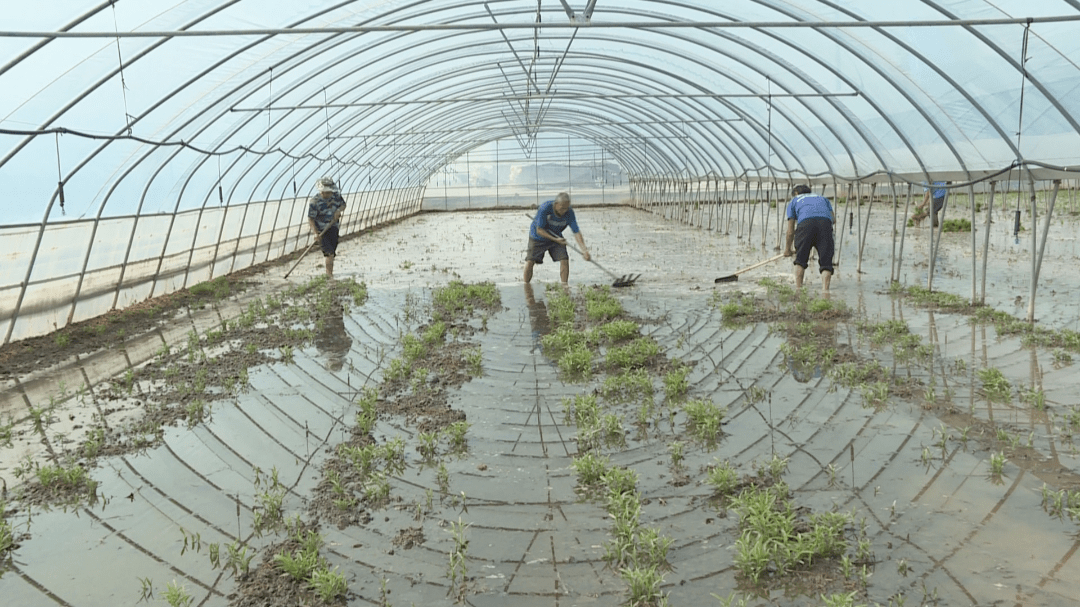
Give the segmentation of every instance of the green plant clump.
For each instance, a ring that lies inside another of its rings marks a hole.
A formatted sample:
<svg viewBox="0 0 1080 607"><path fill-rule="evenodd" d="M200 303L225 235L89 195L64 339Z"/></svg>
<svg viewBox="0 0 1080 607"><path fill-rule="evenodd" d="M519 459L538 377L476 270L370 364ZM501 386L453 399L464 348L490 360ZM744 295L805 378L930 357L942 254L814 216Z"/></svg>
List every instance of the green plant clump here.
<svg viewBox="0 0 1080 607"><path fill-rule="evenodd" d="M687 415L687 425L691 432L698 440L709 443L715 440L720 432L722 422L727 412L726 408L718 407L714 402L703 400L690 400L684 404L683 408Z"/></svg>
<svg viewBox="0 0 1080 607"><path fill-rule="evenodd" d="M970 232L972 228L970 220L962 218L956 219L948 219L943 222L942 227L943 232Z"/></svg>
<svg viewBox="0 0 1080 607"><path fill-rule="evenodd" d="M606 360L610 366L626 369L643 367L659 354L659 345L650 337L641 337L624 346L608 349Z"/></svg>
<svg viewBox="0 0 1080 607"><path fill-rule="evenodd" d="M623 370L619 375L607 376L599 390L600 394L607 400L620 403L641 400L651 400L654 392L652 380L648 373L643 369Z"/></svg>
<svg viewBox="0 0 1080 607"><path fill-rule="evenodd" d="M977 375L982 384L983 392L990 401L1006 402L1011 399L1012 386L999 370L991 367L989 367L978 370Z"/></svg>
<svg viewBox="0 0 1080 607"><path fill-rule="evenodd" d="M762 582L765 575L782 576L795 569L809 567L818 559L842 556L847 548L844 530L849 521L847 515L836 513L811 514L808 531L796 531L800 526L795 506L787 498L787 489L782 484L769 487L751 486L732 499L731 507L739 515L741 534L736 543L735 565L744 578L756 585Z"/></svg>

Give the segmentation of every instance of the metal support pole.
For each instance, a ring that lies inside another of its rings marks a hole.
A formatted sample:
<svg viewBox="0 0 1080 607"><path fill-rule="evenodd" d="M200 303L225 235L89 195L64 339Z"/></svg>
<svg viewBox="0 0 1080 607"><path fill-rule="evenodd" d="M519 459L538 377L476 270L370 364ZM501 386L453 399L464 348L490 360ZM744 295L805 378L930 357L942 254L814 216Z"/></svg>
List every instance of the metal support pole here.
<svg viewBox="0 0 1080 607"><path fill-rule="evenodd" d="M857 272L861 273L861 264L863 256L863 252L869 228L874 197L876 190L876 183L872 183L869 195L868 207L866 217L865 226L862 227L862 235L861 233L858 255L857 268Z"/></svg>
<svg viewBox="0 0 1080 607"><path fill-rule="evenodd" d="M980 297L978 302L981 306L985 304L986 282L986 273L988 258L988 251L990 235L990 228L992 221L992 212L996 189L996 181L992 181L990 185L991 189L987 208L986 221L984 229L983 255L982 258L982 276Z"/></svg>
<svg viewBox="0 0 1080 607"><path fill-rule="evenodd" d="M895 182L890 178L889 186L890 198L893 209L893 221L891 239L890 276L890 283L897 281L896 274L896 255L898 235L898 209Z"/></svg>
<svg viewBox="0 0 1080 607"><path fill-rule="evenodd" d="M971 239L971 250L972 254L971 269L971 295L970 300L972 304L977 303L977 251L975 206L975 196L974 185L970 185L968 189L970 209Z"/></svg>
<svg viewBox="0 0 1080 607"><path fill-rule="evenodd" d="M909 213L913 195L913 186L909 183L907 187L907 192L904 215L901 225L901 229L899 250L897 255L896 272L896 282L900 281L904 247L906 234L906 230Z"/></svg>
<svg viewBox="0 0 1080 607"><path fill-rule="evenodd" d="M1034 323L1034 314L1037 284L1045 250L1046 243L1052 215L1061 183L1059 179L1053 180L1053 186L1047 206L1047 211L1043 223L1041 239L1039 246L1037 262L1034 266L1032 279L1031 290L1028 306L1027 320ZM1034 233L1034 220L1032 227Z"/></svg>

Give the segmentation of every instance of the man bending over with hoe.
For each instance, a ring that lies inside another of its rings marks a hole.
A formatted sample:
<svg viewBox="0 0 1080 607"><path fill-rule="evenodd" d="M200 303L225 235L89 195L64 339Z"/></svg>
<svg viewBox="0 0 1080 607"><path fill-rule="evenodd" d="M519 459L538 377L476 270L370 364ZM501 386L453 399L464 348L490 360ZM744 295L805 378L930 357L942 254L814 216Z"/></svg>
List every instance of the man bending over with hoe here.
<svg viewBox="0 0 1080 607"><path fill-rule="evenodd" d="M832 261L834 248L833 225L834 216L832 206L828 199L811 193L811 189L805 185L799 185L794 188L792 193L794 197L787 205L787 220L786 243L784 255L788 257L794 255L796 289L801 289L805 270L808 266L811 247L816 249L822 282L823 293L829 291L833 267Z"/></svg>
<svg viewBox="0 0 1080 607"><path fill-rule="evenodd" d="M552 260L560 263L560 277L563 285L567 285L569 274L569 259L567 251L567 242L562 236L563 230L569 225L580 248L583 258L588 262L591 258L577 224L575 213L571 208L570 197L563 191L553 200L546 201L538 208L530 228L527 258L524 273L524 282L529 283L532 277L534 264L543 264L545 251L549 254Z"/></svg>

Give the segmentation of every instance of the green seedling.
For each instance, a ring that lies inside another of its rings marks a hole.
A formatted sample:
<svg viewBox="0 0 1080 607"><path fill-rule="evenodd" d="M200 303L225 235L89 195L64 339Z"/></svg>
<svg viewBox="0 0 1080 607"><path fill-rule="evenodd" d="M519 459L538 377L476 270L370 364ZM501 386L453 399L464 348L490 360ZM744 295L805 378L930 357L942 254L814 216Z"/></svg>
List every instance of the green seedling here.
<svg viewBox="0 0 1080 607"><path fill-rule="evenodd" d="M164 596L165 601L172 607L188 607L191 603L193 599L187 592L185 588L173 580L167 586Z"/></svg>
<svg viewBox="0 0 1080 607"><path fill-rule="evenodd" d="M978 370L977 375L982 384L983 393L990 401L1007 402L1011 397L1012 386L999 370L991 367Z"/></svg>
<svg viewBox="0 0 1080 607"><path fill-rule="evenodd" d="M714 593L710 595L719 601L721 607L747 607L748 603L747 604L748 599L753 598L749 595L739 596L736 592L732 592L726 597L722 597Z"/></svg>
<svg viewBox="0 0 1080 607"><path fill-rule="evenodd" d="M640 368L644 366L659 354L659 345L650 337L640 337L626 345L613 347L608 350L606 360L609 366L624 369Z"/></svg>
<svg viewBox="0 0 1080 607"><path fill-rule="evenodd" d="M440 435L436 432L427 433L423 432L418 432L417 436L419 443L417 450L425 460L433 460L437 454L437 449Z"/></svg>
<svg viewBox="0 0 1080 607"><path fill-rule="evenodd" d="M555 330L541 338L541 344L546 354L557 359L567 352L579 348L588 348L590 344L595 342L590 333L575 330L571 323L558 326Z"/></svg>
<svg viewBox="0 0 1080 607"><path fill-rule="evenodd" d="M275 565L283 572L287 574L295 580L299 581L303 581L308 579L319 563L319 557L317 551L309 551L299 550L295 552L282 552L275 555L273 559Z"/></svg>
<svg viewBox="0 0 1080 607"><path fill-rule="evenodd" d="M664 379L665 397L669 400L675 400L683 398L687 394L689 387L688 377L690 370L689 366L679 363L672 370L665 374Z"/></svg>
<svg viewBox="0 0 1080 607"><path fill-rule="evenodd" d="M458 452L462 452L467 450L467 439L466 435L470 425L467 421L459 421L451 424L445 428L443 432L447 436L451 450Z"/></svg>
<svg viewBox="0 0 1080 607"><path fill-rule="evenodd" d="M709 469L706 480L708 484L712 485L717 495L724 496L730 495L738 485L738 475L736 471L727 460L718 463Z"/></svg>
<svg viewBox="0 0 1080 607"><path fill-rule="evenodd" d="M240 543L239 540L226 545L227 558L225 568L229 569L234 577L241 575L246 575L250 570L250 563L256 553L252 549L249 555L249 547Z"/></svg>
<svg viewBox="0 0 1080 607"><path fill-rule="evenodd" d="M449 473L444 463L440 462L436 475L438 484L442 493L445 494L449 492Z"/></svg>
<svg viewBox="0 0 1080 607"><path fill-rule="evenodd" d="M399 475L406 469L407 465L405 455L405 441L400 437L397 437L385 443L381 450L381 455L383 462L383 471L390 475Z"/></svg>
<svg viewBox="0 0 1080 607"><path fill-rule="evenodd" d="M573 399L567 398L563 399L564 422L579 425L577 426L598 424L600 415L599 412L599 404L595 395L577 395Z"/></svg>
<svg viewBox="0 0 1080 607"><path fill-rule="evenodd" d="M851 593L845 594L841 594L821 595L821 599L823 603L823 607L855 607L855 597L858 591L852 591Z"/></svg>
<svg viewBox="0 0 1080 607"><path fill-rule="evenodd" d="M293 353L293 348L289 345L279 347L282 362L288 364L292 363L294 358Z"/></svg>
<svg viewBox="0 0 1080 607"><path fill-rule="evenodd" d="M208 405L201 399L196 399L185 407L186 415L186 421L188 429L193 428L204 420L208 414L210 409Z"/></svg>
<svg viewBox="0 0 1080 607"><path fill-rule="evenodd" d="M684 457L683 450L685 444L679 441L674 441L668 444L668 450L671 455L672 465L676 469L680 468Z"/></svg>
<svg viewBox="0 0 1080 607"><path fill-rule="evenodd" d="M615 495L632 494L636 494L636 488L638 477L638 473L633 469L611 466L603 475L603 485L607 488L609 496Z"/></svg>
<svg viewBox="0 0 1080 607"><path fill-rule="evenodd" d="M141 577L137 578L141 584L140 599L136 602L140 603L145 601L148 602L154 598L153 585L152 579L148 577Z"/></svg>
<svg viewBox="0 0 1080 607"><path fill-rule="evenodd" d="M414 393L419 394L427 390L428 386L428 379L429 369L422 367L415 367L412 369L411 382L411 387Z"/></svg>
<svg viewBox="0 0 1080 607"><path fill-rule="evenodd" d="M1045 398L1045 392L1041 389L1033 389L1035 388L1025 391L1021 395L1021 400L1037 410L1041 411L1045 410L1046 403Z"/></svg>
<svg viewBox="0 0 1080 607"><path fill-rule="evenodd" d="M636 422L642 431L648 426L653 414L653 404L651 400L643 401L638 410Z"/></svg>
<svg viewBox="0 0 1080 607"><path fill-rule="evenodd" d="M324 565L312 571L309 580L309 585L324 603L329 604L335 601L340 597L344 597L348 589L344 574L340 573L336 566L332 572Z"/></svg>
<svg viewBox="0 0 1080 607"><path fill-rule="evenodd" d="M572 347L564 352L558 359L558 367L563 373L572 378L579 379L583 379L591 373L592 367L593 353L586 345L578 345Z"/></svg>
<svg viewBox="0 0 1080 607"><path fill-rule="evenodd" d="M585 487L594 487L603 484L605 477L611 468L610 460L605 456L598 456L591 453L586 453L573 459L571 466L575 471L577 475L579 485Z"/></svg>
<svg viewBox="0 0 1080 607"><path fill-rule="evenodd" d="M623 428L621 419L615 414L604 414L600 420L600 432L606 445L612 446L619 445L625 445L625 432Z"/></svg>
<svg viewBox="0 0 1080 607"><path fill-rule="evenodd" d="M1001 476L1003 473L1005 463L1008 461L1005 457L1003 452L999 452L997 453L991 453L990 462L991 474L994 476Z"/></svg>
<svg viewBox="0 0 1080 607"><path fill-rule="evenodd" d="M465 359L468 366L470 376L475 377L481 377L483 374L483 358L481 346L477 346L476 348L465 353Z"/></svg>
<svg viewBox="0 0 1080 607"><path fill-rule="evenodd" d="M860 385L860 391L864 401L864 406L869 408L880 409L888 402L889 390L889 384L881 381Z"/></svg>
<svg viewBox="0 0 1080 607"><path fill-rule="evenodd" d="M746 392L746 396L749 403L752 404L763 402L768 399L770 395L770 391L762 387L754 385L749 388Z"/></svg>
<svg viewBox="0 0 1080 607"><path fill-rule="evenodd" d="M726 299L720 291L715 291L710 301L709 306L720 310L724 326L736 326L747 321L758 313L758 303L752 296L740 293Z"/></svg>
<svg viewBox="0 0 1080 607"><path fill-rule="evenodd" d="M619 375L607 376L599 390L600 394L607 400L618 403L640 400L647 400L651 402L654 391L651 376L643 369L623 370Z"/></svg>
<svg viewBox="0 0 1080 607"><path fill-rule="evenodd" d="M708 443L715 441L719 434L723 420L727 412L726 408L719 407L710 401L702 400L690 400L684 404L683 409L687 415L687 426L698 440Z"/></svg>
<svg viewBox="0 0 1080 607"><path fill-rule="evenodd" d="M612 319L619 316L623 313L623 309L620 303L609 296L607 299L596 299L586 298L586 317L592 321L602 321Z"/></svg>
<svg viewBox="0 0 1080 607"><path fill-rule="evenodd" d="M357 401L360 410L356 415L356 419L357 427L361 434L366 435L370 433L374 427L377 418L376 403L378 398L378 394L376 389L369 387L364 387L361 393L361 397Z"/></svg>
<svg viewBox="0 0 1080 607"><path fill-rule="evenodd" d="M449 531L453 538L453 545L448 553L449 563L446 576L450 581L449 593L453 594L457 602L464 603L467 590L468 574L468 565L467 561L469 541L465 538L465 532L469 525L464 523L460 520L456 523L451 521Z"/></svg>
<svg viewBox="0 0 1080 607"><path fill-rule="evenodd" d="M606 339L612 342L619 342L628 340L637 337L640 333L640 325L635 322L627 320L614 320L600 326L599 331Z"/></svg>
<svg viewBox="0 0 1080 607"><path fill-rule="evenodd" d="M786 471L789 463L789 458L782 458L774 454L772 458L761 468L760 472L765 474L775 482L779 482Z"/></svg>
<svg viewBox="0 0 1080 607"><path fill-rule="evenodd" d="M828 488L834 488L839 486L838 477L839 468L831 463L827 465L828 483Z"/></svg>
<svg viewBox="0 0 1080 607"><path fill-rule="evenodd" d="M628 605L635 606L653 606L658 607L667 605L667 597L660 589L664 578L663 574L659 572L655 566L645 567L634 566L621 569L620 575L628 586Z"/></svg>
<svg viewBox="0 0 1080 607"><path fill-rule="evenodd" d="M12 445L14 422L9 416L6 424L0 424L0 447L6 447L10 448Z"/></svg>

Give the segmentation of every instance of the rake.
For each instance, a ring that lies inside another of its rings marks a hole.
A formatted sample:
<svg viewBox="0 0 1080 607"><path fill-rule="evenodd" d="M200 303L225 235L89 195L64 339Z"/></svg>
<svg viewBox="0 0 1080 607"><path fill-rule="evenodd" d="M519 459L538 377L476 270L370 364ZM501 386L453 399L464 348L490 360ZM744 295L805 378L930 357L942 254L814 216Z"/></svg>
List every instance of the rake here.
<svg viewBox="0 0 1080 607"><path fill-rule="evenodd" d="M609 276L614 279L612 287L618 288L634 286L635 281L640 278L641 274L625 274L620 276L608 270L595 261L590 258L590 262ZM572 250L583 256L582 252L567 241L566 246Z"/></svg>

